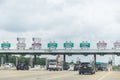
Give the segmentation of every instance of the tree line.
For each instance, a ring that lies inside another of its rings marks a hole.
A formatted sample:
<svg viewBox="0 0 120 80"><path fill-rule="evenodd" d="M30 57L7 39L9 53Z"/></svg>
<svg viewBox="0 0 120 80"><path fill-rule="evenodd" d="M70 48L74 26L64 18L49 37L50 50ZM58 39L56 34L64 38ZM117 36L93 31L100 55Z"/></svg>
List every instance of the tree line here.
<svg viewBox="0 0 120 80"><path fill-rule="evenodd" d="M0 65L2 63L2 59L1 59L3 56L3 63L12 63L16 65L16 60L17 58L17 62L20 63L24 63L28 65L30 65L30 62L31 58L30 57L26 57L23 55L17 56L6 54L8 55L0 55ZM46 65L46 58L42 58L36 57L36 60L33 56L32 60L33 64L38 65L44 65L42 66Z"/></svg>

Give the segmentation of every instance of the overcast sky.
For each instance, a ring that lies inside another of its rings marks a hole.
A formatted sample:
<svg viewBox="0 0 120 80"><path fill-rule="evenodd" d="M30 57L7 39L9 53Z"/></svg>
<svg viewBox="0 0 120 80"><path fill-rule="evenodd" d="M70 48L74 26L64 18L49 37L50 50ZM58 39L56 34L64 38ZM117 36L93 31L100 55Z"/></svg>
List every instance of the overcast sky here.
<svg viewBox="0 0 120 80"><path fill-rule="evenodd" d="M63 42L71 40L75 43L75 48L79 48L79 43L84 40L85 41L89 41L91 44L91 48L96 48L96 43L100 40L105 40L108 44L108 48L112 48L113 46L113 42L117 41L115 40L120 40L120 0L0 0L0 42L7 41L11 42L13 46L12 47L12 48L16 48L16 37L24 37L26 38L26 42L28 42L27 47L28 49L31 45L32 41L32 37L40 37L42 40L42 44L43 44L42 48L47 48L47 44L50 40L54 41L54 40L59 43L59 47L57 48L63 48Z"/></svg>

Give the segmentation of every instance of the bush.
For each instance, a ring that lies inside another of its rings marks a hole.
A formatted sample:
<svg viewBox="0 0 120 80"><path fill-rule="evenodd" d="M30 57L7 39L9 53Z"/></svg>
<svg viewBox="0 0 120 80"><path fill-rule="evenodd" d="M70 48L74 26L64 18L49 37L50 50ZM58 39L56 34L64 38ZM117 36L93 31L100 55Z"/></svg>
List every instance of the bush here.
<svg viewBox="0 0 120 80"><path fill-rule="evenodd" d="M118 66L114 66L112 67L113 71L120 71L120 67Z"/></svg>

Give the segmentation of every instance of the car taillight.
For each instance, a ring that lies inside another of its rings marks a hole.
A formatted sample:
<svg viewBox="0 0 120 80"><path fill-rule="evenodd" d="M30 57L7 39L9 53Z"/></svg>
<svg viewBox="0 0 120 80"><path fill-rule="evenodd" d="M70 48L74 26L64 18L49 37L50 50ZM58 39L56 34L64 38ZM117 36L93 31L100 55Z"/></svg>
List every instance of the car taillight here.
<svg viewBox="0 0 120 80"><path fill-rule="evenodd" d="M83 66L80 65L79 67L81 68Z"/></svg>

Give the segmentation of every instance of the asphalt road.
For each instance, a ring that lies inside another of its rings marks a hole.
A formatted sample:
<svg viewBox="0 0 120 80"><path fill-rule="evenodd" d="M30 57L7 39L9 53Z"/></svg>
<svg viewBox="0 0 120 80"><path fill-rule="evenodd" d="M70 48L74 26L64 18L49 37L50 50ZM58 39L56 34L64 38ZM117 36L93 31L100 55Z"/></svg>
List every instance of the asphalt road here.
<svg viewBox="0 0 120 80"><path fill-rule="evenodd" d="M33 71L24 71L8 70L1 70L0 73L0 80L120 80L120 72L96 72L96 74L92 75L89 74L81 75L78 74L78 70L77 72L75 71L39 71L41 70Z"/></svg>

